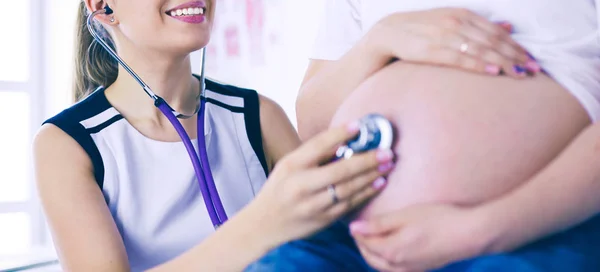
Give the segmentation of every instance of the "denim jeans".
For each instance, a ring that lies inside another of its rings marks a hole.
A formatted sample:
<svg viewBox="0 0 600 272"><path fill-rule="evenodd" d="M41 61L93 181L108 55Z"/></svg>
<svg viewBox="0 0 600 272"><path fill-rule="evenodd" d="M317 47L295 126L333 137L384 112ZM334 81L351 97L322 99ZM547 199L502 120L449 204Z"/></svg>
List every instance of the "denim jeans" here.
<svg viewBox="0 0 600 272"><path fill-rule="evenodd" d="M455 263L441 269L435 270L435 272L576 272L595 272L600 271L600 215L579 226L569 230L532 243L513 252L479 257ZM345 224L341 223L336 223L328 228L306 239L290 242L270 252L261 259L249 266L245 272L272 272L339 271L347 272L362 271L370 272L374 270L368 266L360 254Z"/></svg>

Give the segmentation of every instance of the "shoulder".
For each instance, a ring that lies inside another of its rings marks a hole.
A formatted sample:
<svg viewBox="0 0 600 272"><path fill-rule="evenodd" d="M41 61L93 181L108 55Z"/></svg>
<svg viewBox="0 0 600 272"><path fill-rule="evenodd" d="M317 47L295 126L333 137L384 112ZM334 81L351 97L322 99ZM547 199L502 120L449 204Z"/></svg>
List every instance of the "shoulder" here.
<svg viewBox="0 0 600 272"><path fill-rule="evenodd" d="M56 179L50 178L59 175L64 172L79 173L93 177L93 171L92 161L80 144L73 138L66 133L60 128L52 124L44 124L35 135L33 143L33 158L39 187L41 181L47 181L54 184ZM40 186L44 188L48 186Z"/></svg>
<svg viewBox="0 0 600 272"><path fill-rule="evenodd" d="M245 113L247 116L258 115L259 109L259 101L258 94L255 90L243 88L218 82L214 80L206 79L206 102L227 109L233 112Z"/></svg>
<svg viewBox="0 0 600 272"><path fill-rule="evenodd" d="M72 166L91 166L93 170L98 185L102 186L104 171L103 165L100 153L91 135L122 117L112 107L104 95L103 90L99 89L86 98L45 121L35 137L34 142L34 149L35 155L43 162L47 160L59 160L63 163L57 163L57 167L61 167L61 165Z"/></svg>
<svg viewBox="0 0 600 272"><path fill-rule="evenodd" d="M98 89L86 98L80 101L45 121L43 124L52 124L60 128L69 134L70 134L71 130L82 125L91 126L95 125L85 121L92 119L97 119L101 115L112 107L104 95L103 89Z"/></svg>
<svg viewBox="0 0 600 272"><path fill-rule="evenodd" d="M206 79L205 83L206 83L207 96L210 96L212 94L216 94L234 97L246 98L247 97L254 97L258 94L255 90L249 89L227 84L225 83L219 82L213 79Z"/></svg>

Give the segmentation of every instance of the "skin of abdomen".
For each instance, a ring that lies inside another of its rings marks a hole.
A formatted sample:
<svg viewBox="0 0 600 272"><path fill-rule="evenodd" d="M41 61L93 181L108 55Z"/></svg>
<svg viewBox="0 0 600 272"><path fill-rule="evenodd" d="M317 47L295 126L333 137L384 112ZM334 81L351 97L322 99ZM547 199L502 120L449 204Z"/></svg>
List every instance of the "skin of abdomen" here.
<svg viewBox="0 0 600 272"><path fill-rule="evenodd" d="M380 113L390 119L395 126L396 134L394 149L396 156L396 168L388 177L388 186L358 213L359 217L366 218L391 212L413 204L424 203L449 203L468 206L487 201L505 193L526 181L546 166L590 121L586 112L580 104L567 90L544 74L520 80L499 76L480 75L449 68L396 62L389 65L362 83L345 101L337 111L332 121L333 126L357 119L369 113Z"/></svg>

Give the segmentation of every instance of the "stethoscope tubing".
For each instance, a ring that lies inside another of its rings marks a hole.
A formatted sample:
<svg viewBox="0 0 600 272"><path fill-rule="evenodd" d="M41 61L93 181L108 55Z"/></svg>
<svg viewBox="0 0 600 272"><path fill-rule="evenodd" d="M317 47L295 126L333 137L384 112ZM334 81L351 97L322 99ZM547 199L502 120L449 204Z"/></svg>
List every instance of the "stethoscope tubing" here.
<svg viewBox="0 0 600 272"><path fill-rule="evenodd" d="M205 69L205 49L202 50L202 68L200 80L201 82L201 92L200 101L197 111L192 115L184 115L175 111L168 105L164 99L154 93L150 88L118 55L98 34L93 27L93 20L96 15L101 14L106 14L108 8L98 10L89 15L87 19L87 27L92 36L138 83L143 89L154 101L154 105L160 110L173 126L181 139L191 160L204 202L213 226L217 228L228 220L228 218L218 193L211 171L206 148L206 138L204 134L205 114L206 108L204 67ZM197 132L199 155L196 151L189 136L178 119L186 119L192 117L198 113Z"/></svg>

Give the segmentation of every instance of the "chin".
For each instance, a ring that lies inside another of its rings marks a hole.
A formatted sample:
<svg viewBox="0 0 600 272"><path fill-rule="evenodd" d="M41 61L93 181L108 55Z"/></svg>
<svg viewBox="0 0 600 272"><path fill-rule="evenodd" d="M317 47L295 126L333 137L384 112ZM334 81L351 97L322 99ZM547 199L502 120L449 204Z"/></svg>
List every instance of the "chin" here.
<svg viewBox="0 0 600 272"><path fill-rule="evenodd" d="M169 47L172 51L184 54L189 54L189 53L197 51L203 48L207 45L209 41L206 39L201 39L197 38L195 39L189 39L181 40L178 42L176 42L170 46Z"/></svg>

